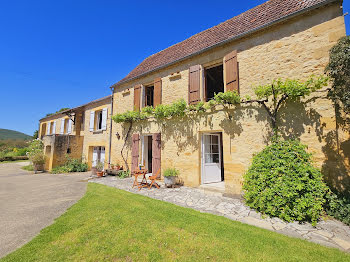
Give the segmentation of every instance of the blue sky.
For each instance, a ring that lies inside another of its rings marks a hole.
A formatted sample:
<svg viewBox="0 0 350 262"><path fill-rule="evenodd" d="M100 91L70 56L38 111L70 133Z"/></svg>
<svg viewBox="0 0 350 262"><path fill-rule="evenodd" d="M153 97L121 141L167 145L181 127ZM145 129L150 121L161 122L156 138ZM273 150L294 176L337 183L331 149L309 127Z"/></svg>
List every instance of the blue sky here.
<svg viewBox="0 0 350 262"><path fill-rule="evenodd" d="M63 107L73 107L110 94L109 86L123 77L148 56L245 11L265 1L206 1L150 1L93 1L85 0L35 1L13 1L1 1L0 6L0 88L1 92L0 113L0 128L12 129L31 134L38 128L38 120L47 113L55 111ZM350 12L350 0L344 0L344 12ZM350 32L350 14L346 18L348 36Z"/></svg>

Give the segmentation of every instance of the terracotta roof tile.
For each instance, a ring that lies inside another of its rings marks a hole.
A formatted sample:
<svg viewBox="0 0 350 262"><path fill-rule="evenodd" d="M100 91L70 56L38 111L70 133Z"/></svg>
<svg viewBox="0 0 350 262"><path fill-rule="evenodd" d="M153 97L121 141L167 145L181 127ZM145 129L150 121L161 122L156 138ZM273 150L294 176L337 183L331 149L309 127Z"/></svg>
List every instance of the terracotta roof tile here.
<svg viewBox="0 0 350 262"><path fill-rule="evenodd" d="M148 57L125 77L113 86L116 86L127 81L163 67L197 53L241 35L268 25L281 19L299 12L304 11L310 8L320 6L333 1L331 0L270 0L222 23L218 25L196 34L189 38Z"/></svg>

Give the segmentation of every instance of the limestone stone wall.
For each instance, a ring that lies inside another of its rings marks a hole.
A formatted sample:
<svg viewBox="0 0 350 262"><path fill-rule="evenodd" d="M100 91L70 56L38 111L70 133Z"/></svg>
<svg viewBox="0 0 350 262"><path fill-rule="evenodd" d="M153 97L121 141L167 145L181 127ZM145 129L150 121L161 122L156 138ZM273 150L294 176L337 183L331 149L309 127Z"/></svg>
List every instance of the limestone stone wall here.
<svg viewBox="0 0 350 262"><path fill-rule="evenodd" d="M62 165L66 162L66 156L68 155L72 158L77 159L81 158L82 154L83 144L83 140L84 140L82 136L70 135L50 135L43 137L44 151L46 157L45 170L51 171L54 167Z"/></svg>
<svg viewBox="0 0 350 262"><path fill-rule="evenodd" d="M111 119L110 117L111 109L110 98L103 100L86 106L84 112L85 116L84 127L84 133L83 154L83 158L88 164L91 169L93 147L98 146L105 146L105 167L108 167L109 150L110 124ZM103 108L107 108L107 130L99 131L90 131L89 127L90 119L90 111L96 111L103 110Z"/></svg>
<svg viewBox="0 0 350 262"><path fill-rule="evenodd" d="M224 56L234 50L238 51L240 91L241 96L253 95L253 87L259 84L264 84L278 78L307 79L311 74L321 75L328 60L328 51L345 32L344 20L340 6L336 3L308 13L249 36L193 57L169 67L122 85L115 90L114 114L133 109L133 85L152 82L156 77L162 77L162 103L167 104L182 98L188 100L188 70L190 66L199 64L203 67L222 62ZM128 125L113 124L113 133L119 132L120 138L112 137L112 161L122 162L126 160L130 166L131 158L131 134L136 133L144 134L162 132L162 170L174 166L179 169L185 185L196 186L201 185L201 135L205 132L221 132L223 139L223 152L225 187L228 193L237 194L241 193L242 176L251 163L252 155L262 149L268 142L271 130L266 112L256 105L238 107L228 112L218 110L194 119L179 119L158 123L154 121L134 123L124 147L124 142L129 129ZM345 190L350 185L349 172L349 135L336 128L336 119L331 102L327 100L325 92L321 92L298 103L290 103L282 109L279 122L283 136L300 138L302 142L309 146L309 151L314 154L315 165L322 169L328 182L339 189Z"/></svg>

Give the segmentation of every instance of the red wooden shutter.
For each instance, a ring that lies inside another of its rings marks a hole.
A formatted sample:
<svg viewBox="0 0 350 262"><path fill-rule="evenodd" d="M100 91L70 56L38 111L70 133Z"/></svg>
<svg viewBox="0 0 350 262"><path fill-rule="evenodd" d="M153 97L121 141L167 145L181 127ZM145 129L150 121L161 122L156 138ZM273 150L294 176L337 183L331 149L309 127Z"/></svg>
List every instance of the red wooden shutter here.
<svg viewBox="0 0 350 262"><path fill-rule="evenodd" d="M162 96L162 82L161 78L156 78L154 81L154 107L156 107L156 106L161 104Z"/></svg>
<svg viewBox="0 0 350 262"><path fill-rule="evenodd" d="M157 134L153 134L152 141L152 173L155 174L156 174L161 167L161 134L159 133L155 133ZM160 171L159 176L160 178L161 173Z"/></svg>
<svg viewBox="0 0 350 262"><path fill-rule="evenodd" d="M195 104L200 101L200 65L194 65L196 66L191 66L189 70L189 104Z"/></svg>
<svg viewBox="0 0 350 262"><path fill-rule="evenodd" d="M139 143L140 137L139 139L139 134L133 134L132 137L132 160L131 171L133 171L137 170L138 166L139 150Z"/></svg>
<svg viewBox="0 0 350 262"><path fill-rule="evenodd" d="M239 92L239 83L238 68L237 55L237 51L235 50L228 54L224 57L225 69L225 77L226 87L226 91L235 91Z"/></svg>
<svg viewBox="0 0 350 262"><path fill-rule="evenodd" d="M136 85L134 88L134 110L136 111L140 111L140 101L141 89L141 85Z"/></svg>

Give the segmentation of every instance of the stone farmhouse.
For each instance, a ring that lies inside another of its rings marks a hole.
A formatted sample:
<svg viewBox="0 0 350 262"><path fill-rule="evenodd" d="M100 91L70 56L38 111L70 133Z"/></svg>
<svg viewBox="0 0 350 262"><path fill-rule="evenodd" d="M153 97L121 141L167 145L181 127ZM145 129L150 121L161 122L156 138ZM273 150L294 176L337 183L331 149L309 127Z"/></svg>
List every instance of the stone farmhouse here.
<svg viewBox="0 0 350 262"><path fill-rule="evenodd" d="M56 114L40 119L39 138L43 141L46 158L45 169L50 170L56 166L62 165L66 160L67 153L71 158L83 158L88 163L90 168L98 161L104 162L109 160L108 158L110 135L111 113L111 95L74 108L66 110ZM107 148L107 157L106 155Z"/></svg>
<svg viewBox="0 0 350 262"><path fill-rule="evenodd" d="M112 95L79 107L40 120L40 134L44 142L48 158L47 170L62 162L62 152L69 152L73 155L83 156L92 167L96 160L104 160L106 165L119 163L132 170L143 163L150 172L176 167L180 172L180 178L186 186L215 188L231 195L237 195L241 193L243 175L251 163L253 154L262 150L267 143L271 130L265 111L258 106L241 105L230 111L230 118L224 110L218 110L195 117L187 117L158 121L154 119L122 124L111 122L111 115L134 110L140 110L144 107L172 103L182 98L189 104L208 101L218 92L237 91L243 98L246 94L254 97L253 87L269 83L276 78L305 80L311 75L322 75L328 62L330 48L346 34L341 0L271 0L148 57L125 77L111 87ZM337 121L331 101L326 98L326 92L321 92L311 98L306 98L298 103L292 103L282 109L281 131L285 137L293 136L301 140L313 154L315 163L321 169L330 183L341 189L350 184L349 169L349 135L337 127Z"/></svg>

